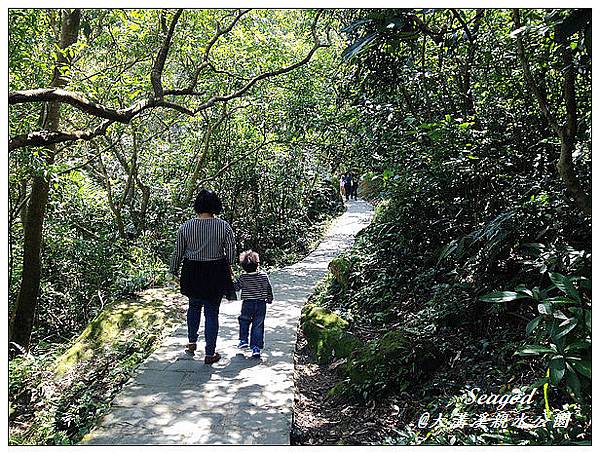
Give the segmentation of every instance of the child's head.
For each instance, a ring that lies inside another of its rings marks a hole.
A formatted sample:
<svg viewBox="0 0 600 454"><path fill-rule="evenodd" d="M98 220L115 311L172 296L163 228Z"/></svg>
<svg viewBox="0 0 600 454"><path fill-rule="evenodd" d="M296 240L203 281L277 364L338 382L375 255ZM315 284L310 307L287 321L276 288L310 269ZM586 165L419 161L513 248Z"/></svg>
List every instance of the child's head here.
<svg viewBox="0 0 600 454"><path fill-rule="evenodd" d="M251 250L248 250L241 253L239 257L239 261L242 268L247 272L253 272L257 270L259 265L259 254Z"/></svg>

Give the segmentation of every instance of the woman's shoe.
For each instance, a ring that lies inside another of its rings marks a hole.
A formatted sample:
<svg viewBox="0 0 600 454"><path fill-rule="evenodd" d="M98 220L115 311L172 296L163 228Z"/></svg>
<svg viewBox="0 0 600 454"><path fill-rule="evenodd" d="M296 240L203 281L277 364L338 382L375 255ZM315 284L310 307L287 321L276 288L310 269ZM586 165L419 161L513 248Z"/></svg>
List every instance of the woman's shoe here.
<svg viewBox="0 0 600 454"><path fill-rule="evenodd" d="M215 352L215 354L205 356L205 361L204 359L205 364L212 364L218 361L221 357L221 355L219 353Z"/></svg>
<svg viewBox="0 0 600 454"><path fill-rule="evenodd" d="M197 348L197 344L195 343L188 343L185 348L185 352L189 354L193 355Z"/></svg>

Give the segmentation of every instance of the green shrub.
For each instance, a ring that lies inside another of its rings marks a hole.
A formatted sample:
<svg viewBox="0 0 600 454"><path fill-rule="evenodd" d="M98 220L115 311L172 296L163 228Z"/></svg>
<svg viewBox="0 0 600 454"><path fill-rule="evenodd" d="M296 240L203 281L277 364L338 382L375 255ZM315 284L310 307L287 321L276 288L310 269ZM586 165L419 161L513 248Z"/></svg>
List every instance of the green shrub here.
<svg viewBox="0 0 600 454"><path fill-rule="evenodd" d="M379 339L371 341L363 348L355 350L347 362L346 371L349 378L349 385L348 389L365 399L380 398L391 392L399 393L417 384L440 366L444 357L433 341L419 336L401 329L388 332Z"/></svg>

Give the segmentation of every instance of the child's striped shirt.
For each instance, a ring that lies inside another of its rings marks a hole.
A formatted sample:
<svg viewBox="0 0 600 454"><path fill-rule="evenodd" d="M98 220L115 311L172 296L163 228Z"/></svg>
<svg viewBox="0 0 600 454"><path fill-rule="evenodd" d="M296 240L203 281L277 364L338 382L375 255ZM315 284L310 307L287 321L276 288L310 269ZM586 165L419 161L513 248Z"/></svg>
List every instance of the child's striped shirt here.
<svg viewBox="0 0 600 454"><path fill-rule="evenodd" d="M266 272L262 271L255 271L257 272L244 273L235 281L234 285L236 290L241 290L241 300L258 299L265 300L270 303L273 301L273 293L270 281Z"/></svg>

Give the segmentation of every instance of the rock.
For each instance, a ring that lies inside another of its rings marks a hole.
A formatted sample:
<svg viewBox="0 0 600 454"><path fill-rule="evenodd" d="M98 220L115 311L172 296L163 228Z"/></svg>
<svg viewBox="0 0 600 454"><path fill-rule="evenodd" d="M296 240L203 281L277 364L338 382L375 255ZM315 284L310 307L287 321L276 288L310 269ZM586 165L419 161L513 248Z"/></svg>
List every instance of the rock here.
<svg viewBox="0 0 600 454"><path fill-rule="evenodd" d="M361 343L356 337L346 331L349 323L338 315L324 308L313 305L307 305L302 315L301 322L301 326L307 340L307 347L315 356L320 363L326 363L332 360L349 357L352 351Z"/></svg>

